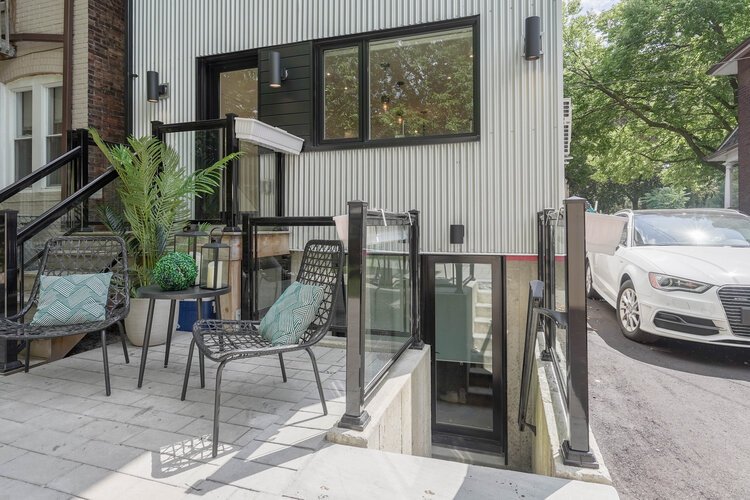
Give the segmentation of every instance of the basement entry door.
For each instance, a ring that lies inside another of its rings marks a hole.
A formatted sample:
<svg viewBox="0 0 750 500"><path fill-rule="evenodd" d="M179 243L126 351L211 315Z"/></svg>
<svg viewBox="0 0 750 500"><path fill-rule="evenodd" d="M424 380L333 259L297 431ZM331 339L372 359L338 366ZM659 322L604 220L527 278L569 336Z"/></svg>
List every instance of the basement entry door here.
<svg viewBox="0 0 750 500"><path fill-rule="evenodd" d="M435 443L493 452L504 452L505 432L504 333L502 313L502 261L500 256L437 255L425 256L423 261L425 282L425 332L428 343L432 345L432 417L433 439Z"/></svg>

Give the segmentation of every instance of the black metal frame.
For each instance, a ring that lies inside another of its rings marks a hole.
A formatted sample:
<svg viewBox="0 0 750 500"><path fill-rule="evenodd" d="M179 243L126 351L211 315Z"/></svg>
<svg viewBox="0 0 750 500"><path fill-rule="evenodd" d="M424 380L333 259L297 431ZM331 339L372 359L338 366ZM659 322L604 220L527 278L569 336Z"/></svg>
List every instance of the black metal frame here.
<svg viewBox="0 0 750 500"><path fill-rule="evenodd" d="M15 316L18 311L18 277L17 246L15 242L17 231L17 211L3 210L0 214L0 235L2 242L2 266L1 270L4 278L0 284L0 302L0 313L4 318ZM0 373L8 372L22 367L21 362L17 360L18 352L18 342L14 340L0 341Z"/></svg>
<svg viewBox="0 0 750 500"><path fill-rule="evenodd" d="M586 255L585 232L585 199L573 197L564 200L564 215L566 242L566 273L565 312L555 311L555 297L554 276L555 254L554 234L551 230L553 223L557 224L559 215L550 210L539 212L537 221L539 241L539 275L547 280L542 283L538 280L530 283L529 306L524 353L518 424L521 431L530 424L526 420L531 383L532 360L534 355L539 327L544 326L544 349L540 361L551 361L558 387L563 392L567 413L569 437L561 443L564 464L588 468L598 468L598 463L590 448L589 435L588 366L588 337L585 277ZM555 325L567 328L567 349L565 362L568 369L564 376L554 347L556 341L554 331Z"/></svg>
<svg viewBox="0 0 750 500"><path fill-rule="evenodd" d="M507 464L507 374L507 353L505 289L504 281L505 273L505 259L499 256L455 254L456 255L423 255L422 259L424 328L427 343L433 346L431 354L431 371L432 381L436 380L435 326L435 299L434 295L435 281L434 266L441 263L470 264L488 264L492 266L492 317L493 331L492 340L493 358L492 362L493 374L492 386L493 392L493 431L489 432L481 430L436 423L436 410L435 384L433 382L431 397L433 440L453 445L504 453Z"/></svg>
<svg viewBox="0 0 750 500"><path fill-rule="evenodd" d="M236 115L230 113L224 118L218 118L188 122L184 122L168 124L158 121L151 121L152 135L164 143L165 134L203 131L222 130L223 134L223 142L222 146L224 150L220 155L228 155L239 151L239 141L235 138L234 127L234 122ZM205 222L222 222L228 231L236 232L240 231L238 224L239 220L237 176L236 174L237 162L235 160L228 163L222 174L222 191L220 195L220 220L202 218L199 206L196 206L196 221Z"/></svg>
<svg viewBox="0 0 750 500"><path fill-rule="evenodd" d="M203 120L220 118L219 113L219 105L220 73L245 69L259 68L259 58L257 49L242 51L196 58L196 107L198 120Z"/></svg>
<svg viewBox="0 0 750 500"><path fill-rule="evenodd" d="M314 109L313 132L314 144L306 149L315 150L345 149L400 146L422 144L434 144L473 141L479 140L481 115L480 88L480 28L479 15L463 18L345 36L315 41L313 53L314 68L313 91ZM422 34L460 27L471 27L473 31L474 70L473 75L473 129L471 133L385 139L369 139L369 117L370 113L368 85L369 54L367 49L369 42L393 37ZM358 47L359 55L358 109L359 123L359 137L355 139L323 139L324 80L323 51L346 47Z"/></svg>
<svg viewBox="0 0 750 500"><path fill-rule="evenodd" d="M375 390L390 368L408 348L421 349L424 345L419 317L420 310L419 299L421 297L420 268L417 264L419 259L419 212L413 209L407 213L396 213L380 211L370 211L366 202L360 201L350 201L348 205L348 234L347 295L346 300L347 318L346 369L346 405L345 412L339 423L339 427L360 430L364 429L371 418L364 408L366 400ZM365 369L366 351L365 346L366 324L365 303L367 295L366 279L367 273L367 225L380 225L384 223L410 226L409 242L410 276L411 286L410 337L390 358L370 381L366 380Z"/></svg>

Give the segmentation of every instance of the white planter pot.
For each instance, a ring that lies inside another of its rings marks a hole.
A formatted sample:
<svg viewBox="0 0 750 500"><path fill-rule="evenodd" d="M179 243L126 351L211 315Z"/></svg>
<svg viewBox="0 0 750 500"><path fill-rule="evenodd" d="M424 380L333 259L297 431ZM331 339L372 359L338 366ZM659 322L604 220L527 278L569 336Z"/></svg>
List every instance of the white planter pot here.
<svg viewBox="0 0 750 500"><path fill-rule="evenodd" d="M149 299L139 298L130 298L130 311L128 315L125 319L125 325L127 336L131 343L136 346L142 346L144 341L149 301ZM170 300L156 300L155 305L149 346L154 346L166 343L169 315ZM174 333L174 327L177 323L178 307L175 307L175 320L173 324L173 335Z"/></svg>

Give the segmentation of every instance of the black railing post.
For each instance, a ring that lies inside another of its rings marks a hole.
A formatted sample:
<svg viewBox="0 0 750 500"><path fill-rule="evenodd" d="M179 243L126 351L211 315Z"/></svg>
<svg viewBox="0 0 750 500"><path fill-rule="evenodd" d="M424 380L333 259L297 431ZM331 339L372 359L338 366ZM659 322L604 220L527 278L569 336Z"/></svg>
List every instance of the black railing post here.
<svg viewBox="0 0 750 500"><path fill-rule="evenodd" d="M567 329L568 345L567 360L569 368L568 394L569 438L562 443L564 463L580 467L599 468L596 459L590 450L589 433L587 307L585 285L585 199L576 197L564 200L566 225L566 277Z"/></svg>
<svg viewBox="0 0 750 500"><path fill-rule="evenodd" d="M555 239L555 232L557 219L552 220L553 209L543 209L543 238L545 251L544 254L545 260L543 268L544 272L542 280L544 283L544 307L550 310L555 310L556 306L555 301L556 252ZM555 335L555 325L550 318L544 317L545 347L541 354L542 360L549 361L553 359L552 353L554 349Z"/></svg>
<svg viewBox="0 0 750 500"><path fill-rule="evenodd" d="M17 245L16 239L17 233L17 211L3 210L0 213L0 241L2 245L1 267L2 275L2 287L0 311L4 317L9 317L18 313L18 280ZM22 364L17 360L18 342L15 340L0 341L0 373L6 372L20 368Z"/></svg>
<svg viewBox="0 0 750 500"><path fill-rule="evenodd" d="M151 135L160 141L163 142L164 135L162 131L161 132L161 127L165 124L161 121L158 121L154 120L156 121L151 121Z"/></svg>
<svg viewBox="0 0 750 500"><path fill-rule="evenodd" d="M252 257L253 253L252 234L252 227L250 224L250 213L241 213L242 240L241 282L241 296L240 300L241 304L241 320L251 320L251 300L254 294L252 292L253 274L253 266Z"/></svg>
<svg viewBox="0 0 750 500"><path fill-rule="evenodd" d="M78 164L78 172L76 176L76 184L74 192L78 191L88 184L89 176L89 135L87 129L82 128L77 130L78 138L78 142L81 148L81 151ZM81 203L81 218L79 228L88 228L89 216L89 199L87 198Z"/></svg>
<svg viewBox="0 0 750 500"><path fill-rule="evenodd" d="M412 348L421 350L424 346L424 341L421 334L420 311L420 299L421 295L420 290L421 277L420 246L420 219L419 221L420 213L418 210L410 210L408 213L410 218L409 237L409 255L411 295L411 318Z"/></svg>
<svg viewBox="0 0 750 500"><path fill-rule="evenodd" d="M338 425L344 428L362 430L371 418L363 408L364 390L364 343L365 325L366 273L367 243L366 233L367 211L367 203L360 201L350 201L348 205L348 246L347 285L347 326L346 349L346 403L345 412Z"/></svg>
<svg viewBox="0 0 750 500"><path fill-rule="evenodd" d="M239 190L236 160L229 162L223 172L224 181L223 183L225 214L225 232L238 232L237 221L237 215L239 212ZM232 113L226 114L225 141L225 156L239 151L238 141L235 134L235 119L237 115Z"/></svg>

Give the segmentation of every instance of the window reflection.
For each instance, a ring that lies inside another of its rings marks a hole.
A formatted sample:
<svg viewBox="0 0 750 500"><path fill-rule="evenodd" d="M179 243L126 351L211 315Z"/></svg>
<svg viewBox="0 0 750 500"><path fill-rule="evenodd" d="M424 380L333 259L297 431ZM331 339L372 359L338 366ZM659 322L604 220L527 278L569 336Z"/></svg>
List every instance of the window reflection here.
<svg viewBox="0 0 750 500"><path fill-rule="evenodd" d="M323 139L355 139L359 137L359 50L357 46L347 47L327 50L323 52L323 78L324 82L323 111Z"/></svg>
<svg viewBox="0 0 750 500"><path fill-rule="evenodd" d="M470 27L375 41L369 43L369 79L370 139L376 139L461 134L473 132L474 73L473 56L473 31Z"/></svg>

